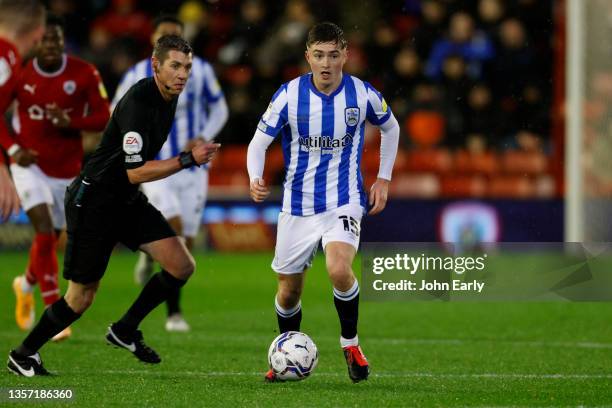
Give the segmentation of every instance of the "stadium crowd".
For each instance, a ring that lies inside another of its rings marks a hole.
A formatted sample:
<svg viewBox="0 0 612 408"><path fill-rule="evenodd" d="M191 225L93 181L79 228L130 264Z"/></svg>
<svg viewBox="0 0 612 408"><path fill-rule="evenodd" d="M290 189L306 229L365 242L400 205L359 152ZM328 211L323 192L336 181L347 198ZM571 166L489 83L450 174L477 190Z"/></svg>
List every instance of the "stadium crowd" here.
<svg viewBox="0 0 612 408"><path fill-rule="evenodd" d="M543 174L550 170L546 155L551 151L550 123L553 69L553 2L530 0L409 0L389 2L362 1L357 8L353 1L290 0L273 3L261 0L179 1L100 0L89 2L70 0L49 0L49 9L67 20L68 49L97 65L111 96L126 69L150 53L151 20L161 13L176 13L186 25L185 34L197 54L212 62L221 81L230 109L229 121L218 138L225 145L246 145L278 84L308 70L303 56L306 33L314 22L328 20L337 22L345 29L349 42L348 72L365 79L381 90L401 125L401 146L404 152L434 148L436 165L412 170L442 173L462 160L456 153L484 156L492 152L495 162L513 161L498 155L508 151L530 152L534 154L517 172ZM459 184L458 194L479 195L479 188L471 181ZM402 172L401 156L396 166ZM476 168L491 166L477 163ZM492 164L495 169L505 166Z"/></svg>

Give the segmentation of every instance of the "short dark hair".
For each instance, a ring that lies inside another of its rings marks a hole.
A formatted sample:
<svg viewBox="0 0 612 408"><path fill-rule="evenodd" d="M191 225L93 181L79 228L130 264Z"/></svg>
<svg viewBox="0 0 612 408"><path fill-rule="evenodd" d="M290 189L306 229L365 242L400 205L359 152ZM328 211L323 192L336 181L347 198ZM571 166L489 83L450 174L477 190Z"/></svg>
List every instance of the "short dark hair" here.
<svg viewBox="0 0 612 408"><path fill-rule="evenodd" d="M345 38L343 30L336 24L329 22L323 22L315 25L309 30L306 46L309 47L316 43L325 43L330 42L339 45L342 50L347 47L348 43Z"/></svg>
<svg viewBox="0 0 612 408"><path fill-rule="evenodd" d="M50 13L48 13L46 19L46 25L49 26L59 26L62 30L62 32L65 28L65 22L64 18L58 15Z"/></svg>
<svg viewBox="0 0 612 408"><path fill-rule="evenodd" d="M10 27L19 34L25 34L43 25L45 21L46 10L43 4L37 0L0 0L0 25L5 25Z"/></svg>
<svg viewBox="0 0 612 408"><path fill-rule="evenodd" d="M153 22L153 30L156 30L159 26L160 25L164 23L172 23L178 25L183 29L184 29L184 24L179 18L174 15L170 14L162 14L158 16L157 16Z"/></svg>
<svg viewBox="0 0 612 408"><path fill-rule="evenodd" d="M170 50L175 50L187 54L189 54L193 52L192 48L187 41L183 38L179 36L175 35L164 35L158 39L154 47L153 56L157 58L162 64L167 56L167 55Z"/></svg>

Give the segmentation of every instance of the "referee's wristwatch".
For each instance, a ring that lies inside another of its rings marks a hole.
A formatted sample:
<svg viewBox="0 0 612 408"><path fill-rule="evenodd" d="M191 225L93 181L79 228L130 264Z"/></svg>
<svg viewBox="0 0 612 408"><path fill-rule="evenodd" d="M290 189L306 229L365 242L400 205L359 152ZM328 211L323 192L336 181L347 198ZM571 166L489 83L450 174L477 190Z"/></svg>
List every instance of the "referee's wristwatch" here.
<svg viewBox="0 0 612 408"><path fill-rule="evenodd" d="M194 166L198 166L198 165L191 151L187 152L181 152L178 157L178 158L181 168L186 169Z"/></svg>

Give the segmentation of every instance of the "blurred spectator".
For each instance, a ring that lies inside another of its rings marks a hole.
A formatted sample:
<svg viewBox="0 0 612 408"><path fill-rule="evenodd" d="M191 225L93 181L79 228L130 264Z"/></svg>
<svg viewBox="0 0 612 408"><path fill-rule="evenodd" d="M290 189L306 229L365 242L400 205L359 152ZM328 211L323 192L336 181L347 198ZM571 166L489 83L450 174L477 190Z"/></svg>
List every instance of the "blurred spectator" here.
<svg viewBox="0 0 612 408"><path fill-rule="evenodd" d="M233 64L250 64L253 60L253 55L258 46L263 42L267 33L268 23L266 6L262 0L245 0L240 7L240 13L230 35L230 42L220 50L219 57L221 62L228 65Z"/></svg>
<svg viewBox="0 0 612 408"><path fill-rule="evenodd" d="M136 41L143 49L150 50L150 36L152 31L151 20L147 14L136 9L136 0L112 0L111 9L94 20L92 26L91 37L93 37L97 47L101 49L107 48L115 38L123 37L127 37Z"/></svg>
<svg viewBox="0 0 612 408"><path fill-rule="evenodd" d="M387 69L392 65L394 57L397 51L397 47L398 39L397 34L392 26L386 20L379 20L374 25L373 40L367 48L367 51L371 75L378 75L389 70Z"/></svg>
<svg viewBox="0 0 612 408"><path fill-rule="evenodd" d="M448 38L438 40L434 45L430 55L426 68L426 73L429 77L436 78L440 76L442 70L442 66L447 56L453 54L462 56L467 64L467 72L470 77L475 78L480 78L482 73L482 66L485 61L494 57L494 49L493 44L489 38L483 33L475 30L473 18L467 12L458 12L451 16Z"/></svg>
<svg viewBox="0 0 612 408"><path fill-rule="evenodd" d="M446 9L444 4L439 0L423 0L421 9L422 15L422 23L412 32L412 37L415 44L416 50L421 60L426 60L430 53L435 42L439 40L444 35L444 27L446 16Z"/></svg>
<svg viewBox="0 0 612 408"><path fill-rule="evenodd" d="M497 47L496 58L490 63L491 69L489 76L491 79L494 91L502 98L507 97L518 98L527 80L531 79L535 74L534 68L535 58L533 49L529 47L529 44L523 24L517 18L509 18L502 23L499 28L499 43Z"/></svg>
<svg viewBox="0 0 612 408"><path fill-rule="evenodd" d="M313 24L315 20L308 4L305 0L289 0L286 5L284 15L278 21L275 27L269 32L266 40L258 51L257 61L258 65L282 64L298 64L303 57L307 32Z"/></svg>
<svg viewBox="0 0 612 408"><path fill-rule="evenodd" d="M447 125L446 140L448 145L456 147L463 144L464 140L464 113L466 105L466 100L468 92L472 88L474 81L468 77L466 64L462 56L450 54L444 60L442 68L442 77L439 82L440 86L443 91L444 109L444 113L447 119Z"/></svg>
<svg viewBox="0 0 612 408"><path fill-rule="evenodd" d="M479 24L482 30L483 29L490 39L494 40L496 35L499 24L505 14L505 4L500 0L479 0L478 5L478 10Z"/></svg>
<svg viewBox="0 0 612 408"><path fill-rule="evenodd" d="M473 151L480 151L488 147L495 147L499 141L499 128L500 118L498 112L494 103L490 88L485 83L480 83L472 87L468 94L465 121L464 133L467 137L464 143L468 150Z"/></svg>

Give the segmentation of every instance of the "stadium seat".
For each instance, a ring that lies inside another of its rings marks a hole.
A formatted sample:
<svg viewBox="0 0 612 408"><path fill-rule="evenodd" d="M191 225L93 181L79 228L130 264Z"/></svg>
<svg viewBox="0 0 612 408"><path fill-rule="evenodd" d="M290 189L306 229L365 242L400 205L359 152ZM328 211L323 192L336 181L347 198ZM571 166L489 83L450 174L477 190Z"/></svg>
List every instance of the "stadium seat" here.
<svg viewBox="0 0 612 408"><path fill-rule="evenodd" d="M493 198L525 198L532 197L535 192L535 187L533 182L529 177L523 176L515 176L504 175L492 177L488 184L487 195Z"/></svg>
<svg viewBox="0 0 612 408"><path fill-rule="evenodd" d="M431 147L441 142L445 135L446 123L445 119L439 112L431 110L416 110L408 115L405 121L405 130L411 140L416 146L423 147Z"/></svg>
<svg viewBox="0 0 612 408"><path fill-rule="evenodd" d="M451 170L453 166L453 162L452 157L448 149L439 148L431 149L416 149L410 150L406 153L405 164L405 170L412 172L426 172L445 173Z"/></svg>
<svg viewBox="0 0 612 408"><path fill-rule="evenodd" d="M498 162L499 159L494 152L486 152L479 154L474 154L464 150L460 150L454 154L454 168L455 172L468 173L491 174L497 171L499 167Z"/></svg>
<svg viewBox="0 0 612 408"><path fill-rule="evenodd" d="M541 174L547 171L548 167L548 158L543 153L537 152L531 152L512 150L508 150L502 154L503 170L508 173L534 175Z"/></svg>
<svg viewBox="0 0 612 408"><path fill-rule="evenodd" d="M411 174L404 173L393 177L393 181L390 186L390 195L397 198L434 198L438 196L440 192L440 180L436 175L431 173Z"/></svg>
<svg viewBox="0 0 612 408"><path fill-rule="evenodd" d="M484 196L487 190L486 180L482 176L474 175L448 175L441 178L440 190L443 197L479 197Z"/></svg>

